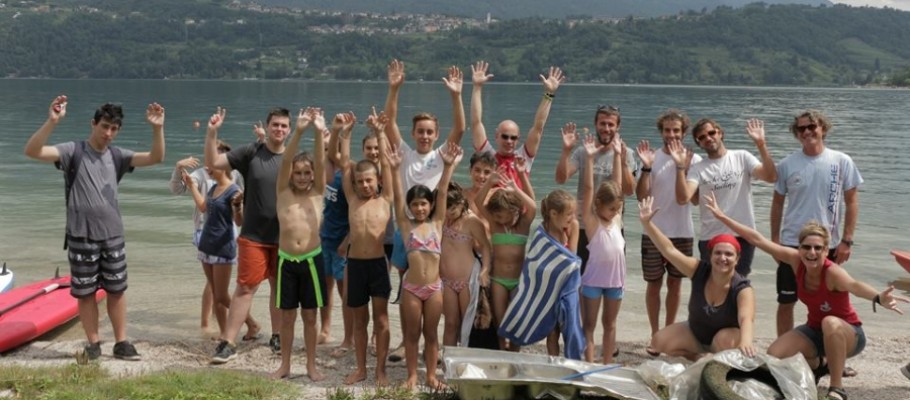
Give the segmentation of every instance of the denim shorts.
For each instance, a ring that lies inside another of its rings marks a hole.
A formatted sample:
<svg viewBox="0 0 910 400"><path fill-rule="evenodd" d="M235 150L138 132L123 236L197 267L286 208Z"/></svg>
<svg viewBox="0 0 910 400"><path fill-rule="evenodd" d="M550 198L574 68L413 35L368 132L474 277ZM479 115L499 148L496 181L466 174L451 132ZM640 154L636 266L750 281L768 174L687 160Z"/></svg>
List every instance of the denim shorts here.
<svg viewBox="0 0 910 400"><path fill-rule="evenodd" d="M814 329L805 324L795 327L795 330L804 336L811 342L812 342L817 351L817 355L820 357L825 356L823 333L821 329ZM856 342L855 347L852 352L848 352L847 357L852 357L860 353L864 348L866 344L866 337L863 329L861 325L853 325L856 336Z"/></svg>
<svg viewBox="0 0 910 400"><path fill-rule="evenodd" d="M622 287L604 288L582 285L582 294L585 298L592 299L596 299L600 297L604 297L610 300L623 300L624 289Z"/></svg>

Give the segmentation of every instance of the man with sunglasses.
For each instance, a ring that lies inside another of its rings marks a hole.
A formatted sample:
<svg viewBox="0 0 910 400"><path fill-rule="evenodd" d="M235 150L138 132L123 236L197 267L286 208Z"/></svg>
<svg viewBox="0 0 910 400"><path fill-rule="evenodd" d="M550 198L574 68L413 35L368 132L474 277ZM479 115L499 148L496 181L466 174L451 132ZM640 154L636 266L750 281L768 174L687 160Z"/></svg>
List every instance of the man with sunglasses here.
<svg viewBox="0 0 910 400"><path fill-rule="evenodd" d="M766 145L763 120L748 119L746 131L760 153L761 161L746 150L734 150L726 149L723 128L713 119L703 118L694 125L692 132L697 145L706 152L707 157L687 169L687 150L679 143L671 144L671 153L677 165L676 196L678 205L693 201L693 196L706 195L713 192L718 206L731 218L754 229L755 222L752 198L752 180L757 179L770 183L777 182L777 171ZM735 234L732 230L716 219L703 203L699 201L701 222L698 245L701 259L710 262L710 253L707 248L708 239L720 234ZM742 249L735 270L745 278L749 275L755 248L741 237L737 237Z"/></svg>
<svg viewBox="0 0 910 400"><path fill-rule="evenodd" d="M496 146L495 150L487 138L485 128L482 121L482 86L494 76L487 73L489 65L483 61L478 61L472 68L472 79L473 85L471 105L471 126L473 145L476 152L481 153L488 152L493 153L497 161L497 167L511 178L521 188L521 182L515 164L515 158L524 158L526 162L526 167L529 172L539 147L545 124L548 118L553 99L559 86L565 79L560 68L551 66L547 77L540 75L544 90L542 97L536 112L533 125L528 132L527 140L523 145L519 145L520 135L520 128L514 120L505 120L499 123L496 129L494 139Z"/></svg>
<svg viewBox="0 0 910 400"><path fill-rule="evenodd" d="M775 243L796 248L800 230L807 222L815 220L827 228L831 236L828 258L841 266L850 259L859 207L858 187L864 182L853 160L847 154L827 148L824 142L831 125L826 116L819 111L808 110L793 118L790 130L803 147L783 159L777 166L778 181L775 186L771 207L771 240ZM796 279L790 266L780 262L777 272L778 307L777 316L777 330L778 336L792 329L794 324L794 305L797 301L796 290ZM844 226L842 234L838 228L841 217L841 200L845 205ZM856 374L851 369L844 374ZM784 208L785 197L788 202Z"/></svg>

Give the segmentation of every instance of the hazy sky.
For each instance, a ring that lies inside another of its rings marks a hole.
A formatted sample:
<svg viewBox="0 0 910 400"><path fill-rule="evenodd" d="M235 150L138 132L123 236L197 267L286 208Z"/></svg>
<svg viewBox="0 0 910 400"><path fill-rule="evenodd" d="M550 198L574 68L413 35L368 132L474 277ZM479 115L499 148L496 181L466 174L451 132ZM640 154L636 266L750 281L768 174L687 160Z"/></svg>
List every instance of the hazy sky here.
<svg viewBox="0 0 910 400"><path fill-rule="evenodd" d="M834 2L846 4L856 6L863 6L884 7L886 6L897 9L910 11L910 0L849 0L845 1L839 0L834 0Z"/></svg>

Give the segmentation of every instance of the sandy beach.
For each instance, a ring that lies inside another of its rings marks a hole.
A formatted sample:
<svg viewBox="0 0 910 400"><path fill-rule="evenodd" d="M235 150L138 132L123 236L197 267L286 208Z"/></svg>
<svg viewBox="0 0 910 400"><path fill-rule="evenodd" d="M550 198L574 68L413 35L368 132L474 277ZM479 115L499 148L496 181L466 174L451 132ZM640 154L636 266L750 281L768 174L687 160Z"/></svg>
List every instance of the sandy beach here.
<svg viewBox="0 0 910 400"><path fill-rule="evenodd" d="M266 375L278 367L280 358L265 347L269 332L265 303L265 287L258 293L254 311L256 318L264 325L262 338L255 342L240 344L238 357L224 366L209 366L209 359L216 344L199 330L199 293L201 289L201 271L187 271L187 276L156 276L150 268L137 268L131 272L131 287L129 291L129 335L144 358L139 363L114 360L111 355L112 334L109 322L105 317L101 324L104 341L101 364L116 377L164 370L210 368L222 368ZM873 313L869 302L854 297L853 301L864 323L868 343L863 353L849 360L847 364L859 372L859 376L843 380L851 399L910 400L910 382L898 369L910 360L910 316L902 316L886 310ZM317 364L326 377L323 382L312 383L306 376L301 323L298 319L291 382L299 385L305 399L325 399L327 389L343 386L342 380L353 368L355 361L352 351L339 358L331 358L331 352L341 339L340 311L336 300L333 325L333 336L328 343L319 346ZM651 358L644 351L649 335L648 321L644 308L644 283L637 268L629 268L626 293L619 318L620 329L617 335L620 354L616 361L632 368ZM0 363L34 366L67 364L74 362L73 354L84 346L84 336L77 322L49 337L0 356ZM759 268L752 276L758 299L756 318L756 347L764 351L775 337L774 317L775 309L773 273ZM388 363L387 371L393 384L403 382L406 376L405 362ZM397 306L390 306L392 346L396 346L401 337ZM683 298L678 320L685 319L689 288L687 282L682 286ZM372 385L372 370L375 360L369 360L370 380L352 387L357 390ZM754 265L770 265L771 260L763 254L757 256ZM797 324L805 319L805 308L799 305L796 314ZM544 345L529 346L524 351L545 353ZM638 265L637 254L629 251L629 265ZM28 282L30 272L22 271L18 282ZM826 393L827 377L820 384L820 394ZM164 299L159 291L164 288L171 291ZM682 362L682 359L665 359L671 362Z"/></svg>

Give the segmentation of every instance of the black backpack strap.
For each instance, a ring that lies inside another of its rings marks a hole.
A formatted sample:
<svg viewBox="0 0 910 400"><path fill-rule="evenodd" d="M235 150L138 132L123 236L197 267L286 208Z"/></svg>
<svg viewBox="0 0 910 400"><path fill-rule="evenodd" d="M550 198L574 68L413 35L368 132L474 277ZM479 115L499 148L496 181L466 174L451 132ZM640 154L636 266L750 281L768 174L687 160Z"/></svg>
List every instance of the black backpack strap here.
<svg viewBox="0 0 910 400"><path fill-rule="evenodd" d="M66 170L64 172L65 194L65 204L68 209L70 196L78 170L81 166L81 163L85 150L86 141L81 141L74 143L74 151ZM62 164L58 161L54 163L58 169L62 169ZM63 249L66 250L68 248L65 236Z"/></svg>
<svg viewBox="0 0 910 400"><path fill-rule="evenodd" d="M121 149L118 147L112 146L108 148L110 149L113 163L116 169L116 179L118 183L119 183L124 175L128 172L132 172L135 168L130 165L132 159L127 159L123 157Z"/></svg>

